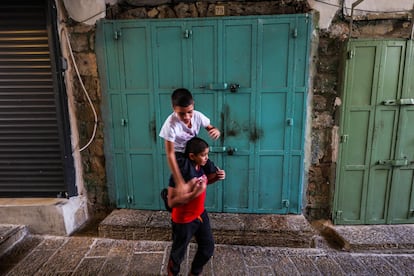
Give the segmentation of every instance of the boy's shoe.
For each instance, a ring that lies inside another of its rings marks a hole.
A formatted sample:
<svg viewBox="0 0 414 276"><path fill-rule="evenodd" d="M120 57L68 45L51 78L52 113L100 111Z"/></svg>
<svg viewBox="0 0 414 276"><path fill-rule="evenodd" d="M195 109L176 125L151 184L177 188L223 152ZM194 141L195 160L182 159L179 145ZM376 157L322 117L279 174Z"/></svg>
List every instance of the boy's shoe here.
<svg viewBox="0 0 414 276"><path fill-rule="evenodd" d="M169 189L166 188L162 189L162 190L160 194L161 198L163 199L166 210L170 212L172 211L172 207L171 209L168 205L168 200L167 198L168 194L168 190Z"/></svg>

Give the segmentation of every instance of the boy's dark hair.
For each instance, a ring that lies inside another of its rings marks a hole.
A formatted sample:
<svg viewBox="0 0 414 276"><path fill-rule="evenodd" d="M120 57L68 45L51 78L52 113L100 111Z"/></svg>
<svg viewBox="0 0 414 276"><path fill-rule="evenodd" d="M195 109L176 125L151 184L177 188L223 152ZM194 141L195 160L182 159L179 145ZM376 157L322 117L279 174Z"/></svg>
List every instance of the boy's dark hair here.
<svg viewBox="0 0 414 276"><path fill-rule="evenodd" d="M190 91L184 88L179 88L175 90L174 90L171 96L172 104L174 106L187 107L194 103L194 101L192 95Z"/></svg>
<svg viewBox="0 0 414 276"><path fill-rule="evenodd" d="M209 147L208 143L204 140L198 137L194 137L188 141L186 145L185 154L188 157L190 153L192 153L196 155L202 152L207 148Z"/></svg>

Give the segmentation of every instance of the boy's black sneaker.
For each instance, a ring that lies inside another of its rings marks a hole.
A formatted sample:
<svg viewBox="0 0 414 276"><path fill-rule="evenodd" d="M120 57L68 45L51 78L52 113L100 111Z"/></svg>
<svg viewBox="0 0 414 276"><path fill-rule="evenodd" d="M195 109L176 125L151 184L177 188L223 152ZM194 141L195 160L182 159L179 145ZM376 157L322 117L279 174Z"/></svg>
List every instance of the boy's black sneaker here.
<svg viewBox="0 0 414 276"><path fill-rule="evenodd" d="M168 212L171 212L172 210L173 209L168 206L168 200L167 198L168 194L168 190L169 189L165 188L161 191L160 195L164 202L165 207Z"/></svg>

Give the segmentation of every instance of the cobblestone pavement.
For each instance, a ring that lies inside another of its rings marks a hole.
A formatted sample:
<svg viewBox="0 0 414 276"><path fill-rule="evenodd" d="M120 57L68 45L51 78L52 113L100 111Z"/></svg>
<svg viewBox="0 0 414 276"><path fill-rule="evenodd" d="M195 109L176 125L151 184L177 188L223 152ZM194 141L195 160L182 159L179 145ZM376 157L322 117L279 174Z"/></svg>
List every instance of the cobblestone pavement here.
<svg viewBox="0 0 414 276"><path fill-rule="evenodd" d="M106 275L166 275L166 265L171 244L170 242L121 240L90 237L76 237L42 236L30 235L0 258L0 275L31 275ZM314 249L223 245L216 245L214 256L206 266L203 275L329 275L414 275L414 251L393 251L352 253L340 251L330 248L320 248ZM186 275L197 245L191 244L186 257L181 267L182 275Z"/></svg>

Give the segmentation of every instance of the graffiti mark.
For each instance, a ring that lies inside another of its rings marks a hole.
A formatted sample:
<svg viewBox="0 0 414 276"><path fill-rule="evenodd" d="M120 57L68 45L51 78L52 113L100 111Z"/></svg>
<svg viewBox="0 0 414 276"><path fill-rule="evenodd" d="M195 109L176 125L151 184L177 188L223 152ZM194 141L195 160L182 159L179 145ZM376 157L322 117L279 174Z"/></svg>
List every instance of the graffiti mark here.
<svg viewBox="0 0 414 276"><path fill-rule="evenodd" d="M263 135L263 130L258 128L255 126L250 129L249 138L249 140L252 142L254 142L260 139Z"/></svg>

